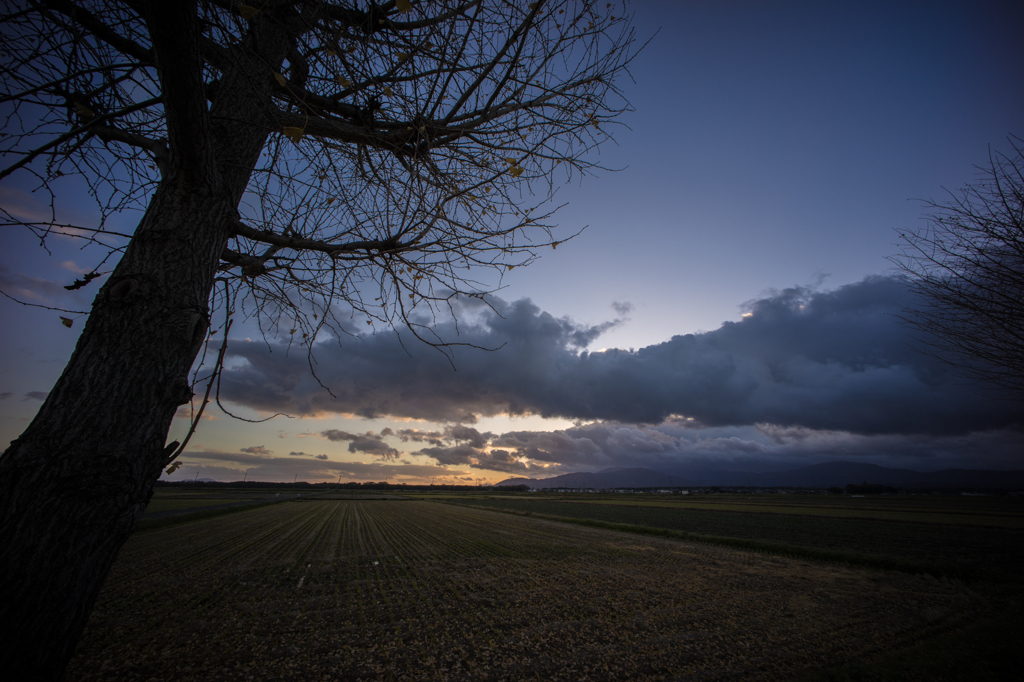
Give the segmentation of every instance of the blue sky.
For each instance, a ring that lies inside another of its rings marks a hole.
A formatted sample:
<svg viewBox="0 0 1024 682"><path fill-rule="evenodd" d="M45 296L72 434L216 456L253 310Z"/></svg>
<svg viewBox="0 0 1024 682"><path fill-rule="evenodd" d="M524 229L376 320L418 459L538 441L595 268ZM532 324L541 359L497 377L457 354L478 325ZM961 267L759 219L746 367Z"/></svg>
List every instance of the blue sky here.
<svg viewBox="0 0 1024 682"><path fill-rule="evenodd" d="M919 227L923 204L971 181L991 148L1006 149L1006 136L1024 131L1024 50L1019 3L639 2L632 7L640 38L655 36L631 66L634 81L619 84L635 108L600 153L601 164L622 169L563 188L557 221L566 233L587 226L582 235L505 277L498 304L505 320L467 309L468 336L511 344L495 354L456 353L456 373L419 348L403 354L386 334L322 352L322 367L352 399L333 402L292 365L304 359L264 353L251 330L239 329L226 391L249 418L280 409L294 415L253 426L215 412L201 427L176 477L275 479L495 482L511 474L537 476L630 465L679 470L697 462L763 470L835 459L854 459L927 470L948 467L1019 468L1024 440L1012 429L1013 410L952 378L939 366L908 351L909 340L891 315L906 295L889 279L899 231ZM0 300L5 329L0 345L0 441L15 439L68 358L82 321L66 330L53 312L23 307ZM69 295L61 287L94 265L73 242L56 241L49 256L26 233L4 228L0 278L4 291L68 309L85 309L91 289ZM0 202L37 210L20 185L4 182Z"/></svg>

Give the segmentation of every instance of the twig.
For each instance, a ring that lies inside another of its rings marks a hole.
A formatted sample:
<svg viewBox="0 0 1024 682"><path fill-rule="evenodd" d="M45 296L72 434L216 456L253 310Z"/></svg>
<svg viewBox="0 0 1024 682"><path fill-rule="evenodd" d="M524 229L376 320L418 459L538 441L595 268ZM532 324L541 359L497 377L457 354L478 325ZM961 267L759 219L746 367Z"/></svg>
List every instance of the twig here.
<svg viewBox="0 0 1024 682"><path fill-rule="evenodd" d="M203 401L196 415L184 440L178 447L174 453L166 462L163 466L169 466L184 450L195 431L200 421L206 405L209 403L211 391L215 382L223 368L223 360L226 352L228 341L228 336L233 320L229 320L224 331L224 336L214 369L207 386Z"/></svg>

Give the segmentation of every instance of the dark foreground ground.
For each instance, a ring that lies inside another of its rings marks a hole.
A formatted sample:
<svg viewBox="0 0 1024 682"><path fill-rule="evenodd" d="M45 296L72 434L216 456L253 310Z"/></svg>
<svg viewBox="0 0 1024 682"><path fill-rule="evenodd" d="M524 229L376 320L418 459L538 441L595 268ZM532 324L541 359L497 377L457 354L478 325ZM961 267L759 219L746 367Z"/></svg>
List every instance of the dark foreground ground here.
<svg viewBox="0 0 1024 682"><path fill-rule="evenodd" d="M989 500L987 506L955 500L896 505L890 500L846 510L833 501L789 499L785 503L707 497L700 500L616 498L477 496L448 497L431 501L355 499L308 498L256 507L212 518L183 517L135 534L116 563L71 666L70 680L145 680L408 679L412 680L811 679L1011 679L1019 671L1021 514L1019 499ZM902 570L870 568L872 556L894 558ZM582 524L630 524L629 533ZM833 551L829 562L809 549Z"/></svg>

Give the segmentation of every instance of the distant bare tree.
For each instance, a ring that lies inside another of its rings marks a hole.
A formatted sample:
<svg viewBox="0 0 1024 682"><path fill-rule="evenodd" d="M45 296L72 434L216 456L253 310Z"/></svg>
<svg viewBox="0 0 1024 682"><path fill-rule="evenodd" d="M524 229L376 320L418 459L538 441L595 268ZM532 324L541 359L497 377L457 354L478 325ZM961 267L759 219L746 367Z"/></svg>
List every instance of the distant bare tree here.
<svg viewBox="0 0 1024 682"><path fill-rule="evenodd" d="M1024 151L1021 138L1010 138L1011 154L990 153L989 165L980 168L982 179L954 194L949 202L929 204L931 210L925 228L900 235L904 245L901 255L894 259L921 303L915 308L903 310L906 321L922 332L926 347L969 377L991 382L1005 390L1009 396L1024 397Z"/></svg>
<svg viewBox="0 0 1024 682"><path fill-rule="evenodd" d="M588 156L627 105L614 85L633 55L633 34L621 4L582 0L262 0L248 4L219 0L23 0L4 3L0 150L4 177L49 198L50 214L42 220L3 206L4 225L30 228L44 245L53 233L77 237L98 248L94 271L69 287L84 287L112 266L109 278L98 291L71 360L31 424L0 458L0 621L10 626L0 644L5 673L13 680L60 677L111 563L150 500L153 483L184 446L165 442L173 416L197 388L196 355L214 339L225 339L233 315L254 317L265 334L292 339L309 352L318 333L352 334L356 322L367 330L399 323L431 344L449 341L429 336L429 320L461 296L481 296L494 287L473 274L483 267L499 273L532 262L540 245L556 246L548 207L559 183L596 169ZM65 204L75 184L87 186L99 210L96 222L73 225Z"/></svg>

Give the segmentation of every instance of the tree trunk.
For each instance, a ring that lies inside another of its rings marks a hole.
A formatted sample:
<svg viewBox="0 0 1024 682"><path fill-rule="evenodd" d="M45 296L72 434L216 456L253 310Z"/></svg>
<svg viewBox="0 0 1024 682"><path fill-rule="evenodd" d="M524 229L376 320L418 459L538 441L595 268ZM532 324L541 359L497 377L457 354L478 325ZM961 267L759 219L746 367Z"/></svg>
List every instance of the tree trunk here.
<svg viewBox="0 0 1024 682"><path fill-rule="evenodd" d="M183 2L151 2L147 20L161 82L171 156L171 169L159 186L121 261L99 293L67 367L28 428L0 457L0 618L8 634L0 638L0 668L8 680L60 680L108 571L141 516L170 453L164 445L174 414L191 396L188 374L209 328L209 301L218 265L237 216L237 208L270 130L279 129L270 113L271 73L280 69L290 41L280 17L259 17L222 75L217 100L208 108L200 54L201 32L194 4Z"/></svg>
<svg viewBox="0 0 1024 682"><path fill-rule="evenodd" d="M182 185L160 187L120 264L97 295L93 310L65 371L28 428L0 458L0 584L3 590L0 618L8 634L0 639L0 657L9 680L59 679L81 633L108 570L145 509L167 457L165 439L177 407L190 399L188 372L208 330L208 302L219 255L225 246L233 207L206 187Z"/></svg>

